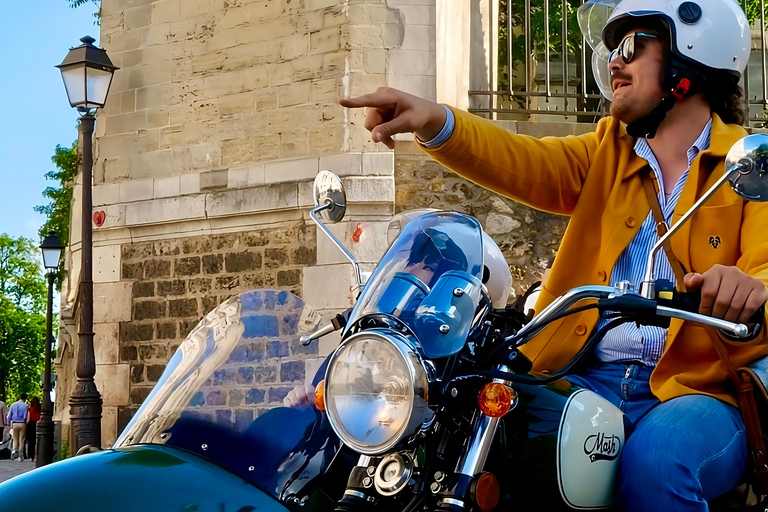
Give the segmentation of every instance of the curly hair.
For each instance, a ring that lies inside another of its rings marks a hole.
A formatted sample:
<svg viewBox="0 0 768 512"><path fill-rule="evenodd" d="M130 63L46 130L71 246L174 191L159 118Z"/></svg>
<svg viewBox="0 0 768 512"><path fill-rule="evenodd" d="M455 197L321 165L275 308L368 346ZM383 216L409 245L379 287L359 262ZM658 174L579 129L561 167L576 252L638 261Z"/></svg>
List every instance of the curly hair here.
<svg viewBox="0 0 768 512"><path fill-rule="evenodd" d="M712 112L718 115L724 123L733 124L744 125L748 118L748 114L747 105L744 98L743 90L739 83L730 77L719 77L708 80L704 87L704 98L710 106Z"/></svg>

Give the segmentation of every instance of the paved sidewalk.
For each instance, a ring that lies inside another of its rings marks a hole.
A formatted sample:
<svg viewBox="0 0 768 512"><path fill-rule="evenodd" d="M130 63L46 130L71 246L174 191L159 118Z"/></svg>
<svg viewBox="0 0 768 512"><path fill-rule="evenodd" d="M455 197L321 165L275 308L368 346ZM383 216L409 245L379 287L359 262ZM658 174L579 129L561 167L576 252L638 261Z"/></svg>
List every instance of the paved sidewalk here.
<svg viewBox="0 0 768 512"><path fill-rule="evenodd" d="M32 470L35 468L35 463L31 460L26 460L22 462L7 460L0 460L0 483L1 483L14 477Z"/></svg>

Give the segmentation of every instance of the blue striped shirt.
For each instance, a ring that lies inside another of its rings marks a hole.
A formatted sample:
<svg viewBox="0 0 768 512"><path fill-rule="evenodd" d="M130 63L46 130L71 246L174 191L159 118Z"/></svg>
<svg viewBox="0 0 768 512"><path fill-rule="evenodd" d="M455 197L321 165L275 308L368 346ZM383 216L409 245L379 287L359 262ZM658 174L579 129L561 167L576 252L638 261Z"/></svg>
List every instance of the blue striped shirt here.
<svg viewBox="0 0 768 512"><path fill-rule="evenodd" d="M625 361L637 361L649 366L655 366L663 352L667 336L667 329L648 326L638 326L634 323L626 323L609 331L596 348L597 358L606 362ZM653 214L649 212L640 229L618 259L612 271L610 282L614 285L622 281L628 281L637 288L643 280L650 250L658 240ZM691 164L700 151L708 149L711 137L711 119L700 135L687 152L688 167L683 175L677 181L668 200L666 196L660 167L646 139L642 138L637 139L634 148L636 154L647 161L656 175L659 188L659 202L667 224L671 225L672 216L688 176ZM657 279L666 279L674 283L676 279L663 249L657 254L654 271ZM598 328L606 324L609 320L601 319L598 323Z"/></svg>

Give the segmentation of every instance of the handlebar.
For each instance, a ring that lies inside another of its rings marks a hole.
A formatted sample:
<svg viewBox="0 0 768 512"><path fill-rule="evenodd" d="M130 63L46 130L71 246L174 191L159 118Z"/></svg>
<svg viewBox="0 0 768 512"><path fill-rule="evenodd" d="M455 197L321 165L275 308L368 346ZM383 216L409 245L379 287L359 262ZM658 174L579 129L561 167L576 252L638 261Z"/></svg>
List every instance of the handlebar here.
<svg viewBox="0 0 768 512"><path fill-rule="evenodd" d="M505 339L505 343L511 343L515 346L519 346L528 338L552 321L563 316L575 304L583 300L593 299L598 301L597 308L602 311L612 311L631 316L637 316L638 322L644 317L649 319L654 317L675 318L719 329L728 335L738 339L746 339L751 335L749 327L741 323L735 323L697 313L698 302L693 294L684 294L679 298L658 300L648 299L633 293L623 293L614 287L600 286L585 286L575 288L555 300L517 333ZM760 310L760 320L764 313ZM691 311L695 305L695 311ZM648 324L653 325L651 320Z"/></svg>

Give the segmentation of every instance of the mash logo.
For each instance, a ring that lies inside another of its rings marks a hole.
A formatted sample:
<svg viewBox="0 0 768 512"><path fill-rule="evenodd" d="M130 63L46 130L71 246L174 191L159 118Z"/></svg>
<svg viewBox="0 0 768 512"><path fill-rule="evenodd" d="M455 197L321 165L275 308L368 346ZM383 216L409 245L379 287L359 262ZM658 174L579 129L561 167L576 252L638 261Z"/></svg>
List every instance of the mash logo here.
<svg viewBox="0 0 768 512"><path fill-rule="evenodd" d="M621 450L621 439L616 435L609 436L603 433L597 433L587 437L584 443L584 453L589 456L591 462L602 460L615 460L618 456Z"/></svg>

